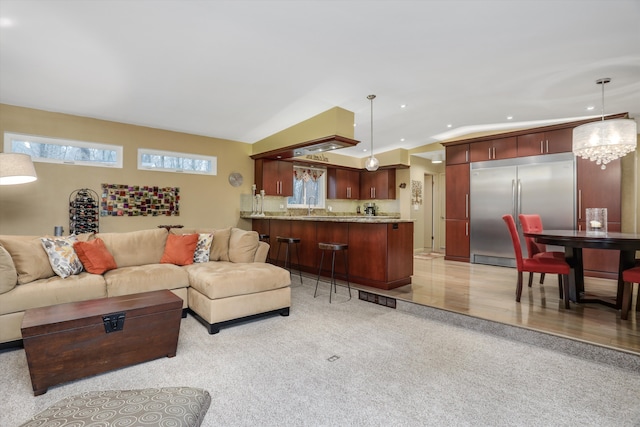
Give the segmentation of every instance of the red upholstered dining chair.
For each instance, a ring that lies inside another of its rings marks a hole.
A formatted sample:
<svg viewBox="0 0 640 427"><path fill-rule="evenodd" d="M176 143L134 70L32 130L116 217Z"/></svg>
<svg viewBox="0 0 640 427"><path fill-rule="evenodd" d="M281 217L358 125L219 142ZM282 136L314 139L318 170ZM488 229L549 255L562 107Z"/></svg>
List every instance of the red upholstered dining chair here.
<svg viewBox="0 0 640 427"><path fill-rule="evenodd" d="M626 320L628 319L628 314L631 303L633 287L634 282L639 284L638 291L636 306L636 312L640 311L640 266L632 268L623 271L624 290L623 291L622 304L621 319Z"/></svg>
<svg viewBox="0 0 640 427"><path fill-rule="evenodd" d="M563 291L562 292L565 308L570 308L569 302L568 275L570 271L570 267L565 261L551 257L523 258L519 235L518 234L515 221L511 215L507 214L502 217L506 224L509 231L514 249L518 276L516 295L516 301L520 302L522 291L523 272L557 274L559 285Z"/></svg>
<svg viewBox="0 0 640 427"><path fill-rule="evenodd" d="M525 236L525 242L529 258L545 257L546 258L554 258L564 260L566 255L562 252L552 251L547 251L545 244L537 243L534 238L528 237ZM536 214L520 214L518 217L522 226L523 232L538 232L543 231L543 227L541 217ZM532 287L533 273L529 273L528 286ZM540 284L544 283L545 272L540 274ZM562 288L560 288L560 295L562 298Z"/></svg>

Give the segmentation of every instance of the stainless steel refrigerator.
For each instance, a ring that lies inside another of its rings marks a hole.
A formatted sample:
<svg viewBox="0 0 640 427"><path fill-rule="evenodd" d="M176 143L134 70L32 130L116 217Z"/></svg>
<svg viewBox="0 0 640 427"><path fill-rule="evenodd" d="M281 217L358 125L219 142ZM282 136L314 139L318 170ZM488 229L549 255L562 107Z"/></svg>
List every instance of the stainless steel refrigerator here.
<svg viewBox="0 0 640 427"><path fill-rule="evenodd" d="M552 155L536 156L472 163L470 183L470 261L474 263L515 267L515 256L509 233L505 224L501 217L505 214L512 214L518 226L524 257L527 253L518 218L519 213L540 215L545 229L573 229L575 224L575 162L573 153L561 153ZM547 248L562 251L563 248Z"/></svg>

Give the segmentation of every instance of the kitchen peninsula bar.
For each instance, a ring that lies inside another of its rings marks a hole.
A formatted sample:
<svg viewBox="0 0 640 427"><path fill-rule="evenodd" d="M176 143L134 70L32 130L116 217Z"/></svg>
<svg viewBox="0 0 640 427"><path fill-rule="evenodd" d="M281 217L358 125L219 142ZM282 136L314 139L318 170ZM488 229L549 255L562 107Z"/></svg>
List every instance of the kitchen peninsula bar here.
<svg viewBox="0 0 640 427"><path fill-rule="evenodd" d="M293 267L316 276L318 272L320 254L318 248L318 242L336 242L349 244L348 253L349 277L351 282L386 290L393 289L410 283L413 272L413 221L380 216L266 216L258 218L243 214L243 218L252 219L252 228L259 233L270 235L271 241L270 257L271 262L280 264L284 262L284 254L277 255L276 236L300 237L300 265ZM336 264L336 278L346 279L344 268L341 262ZM322 270L322 276L330 276L330 270Z"/></svg>

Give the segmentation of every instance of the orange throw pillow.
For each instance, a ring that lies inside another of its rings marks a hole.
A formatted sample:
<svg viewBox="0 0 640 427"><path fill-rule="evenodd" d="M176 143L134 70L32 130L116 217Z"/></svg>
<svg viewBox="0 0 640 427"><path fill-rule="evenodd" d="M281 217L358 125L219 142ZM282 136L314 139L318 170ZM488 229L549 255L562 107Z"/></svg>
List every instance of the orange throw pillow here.
<svg viewBox="0 0 640 427"><path fill-rule="evenodd" d="M108 250L102 239L96 237L96 239L84 242L77 241L72 245L85 270L93 274L102 274L109 270L116 269L117 265L114 258Z"/></svg>
<svg viewBox="0 0 640 427"><path fill-rule="evenodd" d="M186 265L193 264L193 259L199 236L196 232L195 234L178 235L172 234L168 235L163 256L160 261L160 263L168 263L178 265Z"/></svg>

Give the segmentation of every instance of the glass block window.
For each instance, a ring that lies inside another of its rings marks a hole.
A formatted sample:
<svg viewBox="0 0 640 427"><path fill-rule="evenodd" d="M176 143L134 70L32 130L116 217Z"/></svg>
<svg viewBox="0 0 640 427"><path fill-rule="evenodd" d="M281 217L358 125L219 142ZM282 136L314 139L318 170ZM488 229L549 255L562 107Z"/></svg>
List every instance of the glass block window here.
<svg viewBox="0 0 640 427"><path fill-rule="evenodd" d="M213 156L207 156L194 154L144 149L138 149L138 170L150 170L166 172L213 175L217 175L217 157Z"/></svg>
<svg viewBox="0 0 640 427"><path fill-rule="evenodd" d="M70 140L46 137L11 133L5 132L4 137L4 152L22 153L30 155L33 161L71 165L92 166L122 168L123 146L91 142Z"/></svg>

